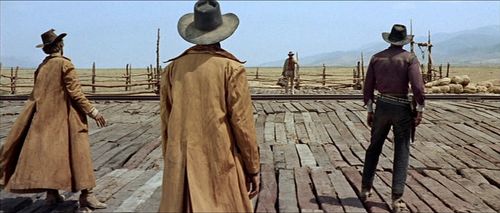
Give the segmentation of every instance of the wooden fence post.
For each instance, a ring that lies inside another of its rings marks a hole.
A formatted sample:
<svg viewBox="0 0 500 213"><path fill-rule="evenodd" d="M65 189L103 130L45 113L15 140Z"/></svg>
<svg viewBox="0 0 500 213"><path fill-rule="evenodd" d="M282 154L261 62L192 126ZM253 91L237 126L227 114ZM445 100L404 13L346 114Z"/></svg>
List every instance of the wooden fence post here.
<svg viewBox="0 0 500 213"><path fill-rule="evenodd" d="M125 80L125 86L126 84L125 89L125 91L128 91L128 83L129 69L128 71L129 67L129 64L126 64Z"/></svg>
<svg viewBox="0 0 500 213"><path fill-rule="evenodd" d="M257 67L255 77L255 79L259 79L259 67Z"/></svg>
<svg viewBox="0 0 500 213"><path fill-rule="evenodd" d="M326 68L325 64L323 64L322 77L322 85L325 86L326 84Z"/></svg>
<svg viewBox="0 0 500 213"><path fill-rule="evenodd" d="M448 61L446 71L446 77L449 77L450 64Z"/></svg>
<svg viewBox="0 0 500 213"><path fill-rule="evenodd" d="M15 68L11 67L11 94L16 94L16 84L18 73L19 66L18 68L17 66L14 73L14 69Z"/></svg>
<svg viewBox="0 0 500 213"><path fill-rule="evenodd" d="M130 87L132 80L132 68L131 64L129 64L129 68L128 79L128 83L129 87L128 85L128 90L131 91L132 89L131 85Z"/></svg>
<svg viewBox="0 0 500 213"><path fill-rule="evenodd" d="M147 73L148 83L151 83L151 75L150 70L148 65L147 69ZM148 84L148 89L151 89L151 84Z"/></svg>
<svg viewBox="0 0 500 213"><path fill-rule="evenodd" d="M360 83L361 68L361 64L359 60L357 63L357 75L356 84L359 85Z"/></svg>
<svg viewBox="0 0 500 213"><path fill-rule="evenodd" d="M2 77L2 63L0 63L0 81Z"/></svg>
<svg viewBox="0 0 500 213"><path fill-rule="evenodd" d="M364 78L365 74L364 65L364 60L363 53L361 53L361 84L364 84Z"/></svg>
<svg viewBox="0 0 500 213"><path fill-rule="evenodd" d="M95 80L96 76L95 63L96 62L93 62L92 69L92 74L91 78L92 84L92 93L95 93L96 91L95 82L96 84Z"/></svg>
<svg viewBox="0 0 500 213"><path fill-rule="evenodd" d="M443 78L442 73L442 64L440 64L439 69L439 78L442 79Z"/></svg>

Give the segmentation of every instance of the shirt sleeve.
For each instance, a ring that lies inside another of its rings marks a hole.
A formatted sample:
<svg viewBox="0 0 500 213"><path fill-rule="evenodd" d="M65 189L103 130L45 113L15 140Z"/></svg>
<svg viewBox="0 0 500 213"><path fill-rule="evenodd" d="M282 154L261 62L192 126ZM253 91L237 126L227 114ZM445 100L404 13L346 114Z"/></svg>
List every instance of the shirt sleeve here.
<svg viewBox="0 0 500 213"><path fill-rule="evenodd" d="M367 102L371 99L373 103L374 96L375 82L374 67L373 69L374 63L374 57L372 57L369 64L367 71L363 88L363 100L365 105L369 103Z"/></svg>
<svg viewBox="0 0 500 213"><path fill-rule="evenodd" d="M410 58L410 62L408 70L408 74L411 87L415 100L418 105L425 106L424 100L425 102L424 85L423 80L420 69L420 64L416 56L412 54Z"/></svg>
<svg viewBox="0 0 500 213"><path fill-rule="evenodd" d="M249 174L257 174L260 170L260 162L258 150L258 146L256 140L256 133L253 115L253 111L250 93L246 76L246 72L244 66L240 66L237 68L230 68L231 69L230 75L228 79L227 90L228 95L227 96L228 114L232 129L235 137L236 143L242 157L244 164L245 171Z"/></svg>
<svg viewBox="0 0 500 213"><path fill-rule="evenodd" d="M63 68L63 80L65 87L67 93L76 104L87 114L92 117L98 114L97 108L93 107L89 100L87 99L82 91L80 81L79 83L78 77L73 64L69 61L64 61Z"/></svg>

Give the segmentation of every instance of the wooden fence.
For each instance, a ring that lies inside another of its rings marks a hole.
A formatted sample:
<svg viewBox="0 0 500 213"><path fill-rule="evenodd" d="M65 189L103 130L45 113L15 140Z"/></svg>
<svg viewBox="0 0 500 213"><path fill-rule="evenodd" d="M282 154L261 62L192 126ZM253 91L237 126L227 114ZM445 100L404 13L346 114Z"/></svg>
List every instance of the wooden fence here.
<svg viewBox="0 0 500 213"><path fill-rule="evenodd" d="M90 73L79 74L79 80L85 93L90 95L97 94L118 94L123 95L146 94L154 94L159 92L159 79L160 72L151 65L134 74L131 64L127 64L123 74L119 74L115 72L111 73L108 71L101 71L97 74L95 63L93 63ZM10 67L10 75L6 75L4 74L0 63L0 93L4 94L8 93L13 95L20 94L26 94L30 93L34 83L34 74L35 70L31 69L21 69L18 67ZM27 88L20 92L19 88ZM25 73L30 71L30 74Z"/></svg>
<svg viewBox="0 0 500 213"><path fill-rule="evenodd" d="M115 69L111 70L101 69L97 69L94 62L90 71L79 70L79 78L84 92L89 95L106 94L132 95L135 94L157 94L159 90L160 71L151 65L145 68L133 69L131 64L127 64L124 70ZM352 87L356 89L360 89L364 78L364 67L359 64L354 68L352 76L348 71L350 68L342 68L322 66L314 67L301 67L297 79L298 87L329 87L334 89ZM13 95L20 94L29 94L34 83L34 69L21 69L18 67L10 67L10 73L2 73L0 63L0 93ZM281 68L255 67L251 67L247 69L247 78L250 83L250 87L257 88L279 89L282 88L276 84L281 75Z"/></svg>

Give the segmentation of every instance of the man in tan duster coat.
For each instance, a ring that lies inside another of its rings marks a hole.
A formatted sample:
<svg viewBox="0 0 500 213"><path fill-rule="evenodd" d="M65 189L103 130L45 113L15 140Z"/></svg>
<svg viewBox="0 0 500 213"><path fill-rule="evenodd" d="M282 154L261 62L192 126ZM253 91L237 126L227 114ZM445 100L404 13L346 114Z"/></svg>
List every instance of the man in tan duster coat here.
<svg viewBox="0 0 500 213"><path fill-rule="evenodd" d="M44 52L48 55L36 70L34 88L23 110L12 127L4 145L0 150L0 185L4 186L7 191L18 193L35 193L47 191L47 204L55 204L63 201L63 197L59 195L58 190L73 191L82 191L80 198L80 207L105 208L105 204L98 202L91 190L95 185L95 178L92 165L88 137L87 115L95 119L99 127L106 124L104 118L83 94L75 69L70 60L62 55L63 49L63 43L62 39L66 34L55 35L53 28L41 35L43 43L36 47L42 47Z"/></svg>
<svg viewBox="0 0 500 213"><path fill-rule="evenodd" d="M219 42L228 37L235 31L239 22L235 14L226 14L222 16L217 1L198 1L195 6L195 12L181 17L178 24L179 34L186 40L197 45L187 50L179 56L171 60L161 77L161 112L164 159L164 171L160 212L252 212L253 208L249 200L259 192L259 155L255 137L255 131L252 105L244 67L238 59L221 48Z"/></svg>

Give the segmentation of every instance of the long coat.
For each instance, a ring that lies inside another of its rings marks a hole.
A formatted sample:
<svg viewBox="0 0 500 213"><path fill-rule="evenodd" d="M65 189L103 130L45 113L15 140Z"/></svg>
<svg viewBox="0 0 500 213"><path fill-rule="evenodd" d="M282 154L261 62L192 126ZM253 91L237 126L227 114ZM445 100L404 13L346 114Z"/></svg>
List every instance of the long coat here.
<svg viewBox="0 0 500 213"><path fill-rule="evenodd" d="M39 192L45 189L56 189L68 191L75 191L95 187L95 182L88 138L88 128L86 114L93 110L93 106L83 94L73 65L70 60L58 54L51 54L39 66L35 74L35 83L32 93L23 110L15 122L5 142L0 151L0 184L5 186L5 189L12 192L25 193Z"/></svg>
<svg viewBox="0 0 500 213"><path fill-rule="evenodd" d="M258 148L256 143L254 122L252 106L245 70L242 64L235 60L229 59L213 52L190 50L183 56L172 61L166 68L161 77L161 114L164 156L164 171L160 212L184 212L188 211L221 212L252 212L252 207L245 182L246 174L255 174L260 170Z"/></svg>

